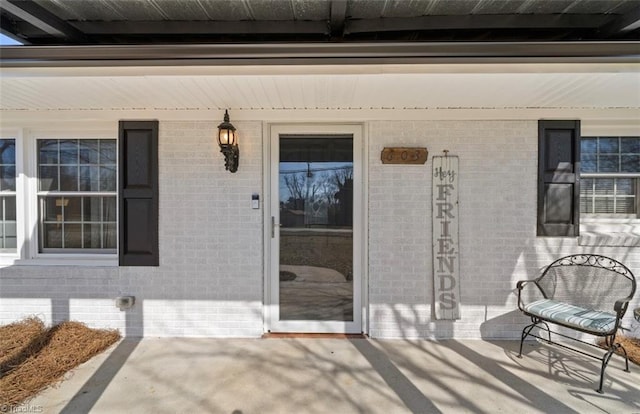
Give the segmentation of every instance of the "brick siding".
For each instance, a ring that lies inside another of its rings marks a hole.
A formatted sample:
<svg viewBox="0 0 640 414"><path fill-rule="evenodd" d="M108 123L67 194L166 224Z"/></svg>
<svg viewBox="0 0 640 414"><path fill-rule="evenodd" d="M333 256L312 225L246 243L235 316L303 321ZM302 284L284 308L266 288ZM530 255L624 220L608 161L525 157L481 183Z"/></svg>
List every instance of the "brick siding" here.
<svg viewBox="0 0 640 414"><path fill-rule="evenodd" d="M368 237L369 334L378 338L518 338L526 321L516 309L515 281L536 276L542 266L562 255L583 252L599 253L620 259L640 277L640 248L580 247L574 238L536 238L537 123L533 121L437 121L369 122L368 197L369 216ZM250 209L251 193L262 193L262 122L233 122L240 132L240 168L234 175L224 170L224 161L214 140L216 122L160 122L160 267L14 266L0 268L0 323L7 323L34 313L49 323L69 319L84 321L90 326L117 328L129 336L150 336L257 337L263 333L263 210ZM461 320L436 322L432 317L431 188L431 158L446 149L460 157L460 248ZM427 146L430 157L426 165L381 165L380 152L384 146ZM137 304L129 311L120 311L114 304L115 296L135 295ZM633 306L640 306L639 294Z"/></svg>

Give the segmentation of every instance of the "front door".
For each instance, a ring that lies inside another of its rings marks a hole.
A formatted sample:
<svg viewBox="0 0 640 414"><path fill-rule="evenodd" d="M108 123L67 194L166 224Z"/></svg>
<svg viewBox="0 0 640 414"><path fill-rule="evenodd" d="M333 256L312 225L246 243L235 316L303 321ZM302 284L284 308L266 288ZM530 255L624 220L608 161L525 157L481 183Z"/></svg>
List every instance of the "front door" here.
<svg viewBox="0 0 640 414"><path fill-rule="evenodd" d="M271 220L269 293L267 329L272 332L307 332L360 333L362 325L361 293L362 269L361 239L362 225L362 183L361 126L287 126L283 125L271 127L271 197L270 210Z"/></svg>

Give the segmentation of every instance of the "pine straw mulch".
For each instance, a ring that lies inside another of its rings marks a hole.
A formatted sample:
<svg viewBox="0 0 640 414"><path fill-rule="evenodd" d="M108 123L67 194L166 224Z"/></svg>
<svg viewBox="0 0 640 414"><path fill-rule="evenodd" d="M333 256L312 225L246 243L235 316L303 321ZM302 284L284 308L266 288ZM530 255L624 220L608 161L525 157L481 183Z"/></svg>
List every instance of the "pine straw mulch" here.
<svg viewBox="0 0 640 414"><path fill-rule="evenodd" d="M635 364L640 365L640 339L627 337L620 335L618 335L615 342L620 343L625 349L627 353L628 359ZM599 341L598 345L606 350L606 344L605 346L604 341ZM623 351L619 350L615 353L624 356Z"/></svg>
<svg viewBox="0 0 640 414"><path fill-rule="evenodd" d="M28 400L49 386L59 383L67 372L105 350L120 339L119 331L91 329L79 322L64 322L47 329L43 322L34 316L14 323L0 327L0 406L15 406Z"/></svg>

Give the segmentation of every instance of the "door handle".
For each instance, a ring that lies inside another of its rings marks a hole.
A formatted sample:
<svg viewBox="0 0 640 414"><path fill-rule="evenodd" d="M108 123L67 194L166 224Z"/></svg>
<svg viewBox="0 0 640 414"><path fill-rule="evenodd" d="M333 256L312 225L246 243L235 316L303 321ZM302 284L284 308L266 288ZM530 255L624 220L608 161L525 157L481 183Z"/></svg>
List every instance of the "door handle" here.
<svg viewBox="0 0 640 414"><path fill-rule="evenodd" d="M273 215L271 218L271 238L274 238L275 236L275 218Z"/></svg>

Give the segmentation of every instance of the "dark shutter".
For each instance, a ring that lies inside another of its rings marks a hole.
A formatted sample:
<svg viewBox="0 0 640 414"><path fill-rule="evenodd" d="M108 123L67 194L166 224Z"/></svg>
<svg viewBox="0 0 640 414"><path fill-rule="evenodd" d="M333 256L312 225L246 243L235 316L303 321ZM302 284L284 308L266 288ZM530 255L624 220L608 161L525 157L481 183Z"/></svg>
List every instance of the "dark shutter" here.
<svg viewBox="0 0 640 414"><path fill-rule="evenodd" d="M547 121L541 120L538 124L539 139L538 178L538 207L537 236L574 237L579 236L579 200L580 144L580 121Z"/></svg>
<svg viewBox="0 0 640 414"><path fill-rule="evenodd" d="M119 126L119 262L120 266L159 266L158 237L158 121L120 121Z"/></svg>

